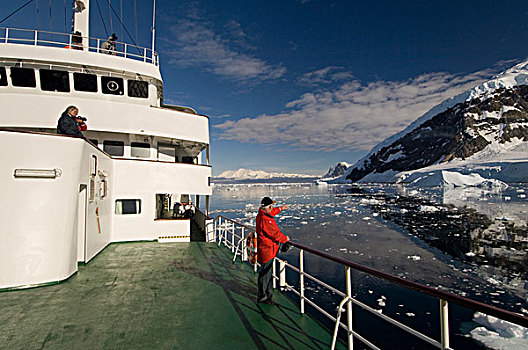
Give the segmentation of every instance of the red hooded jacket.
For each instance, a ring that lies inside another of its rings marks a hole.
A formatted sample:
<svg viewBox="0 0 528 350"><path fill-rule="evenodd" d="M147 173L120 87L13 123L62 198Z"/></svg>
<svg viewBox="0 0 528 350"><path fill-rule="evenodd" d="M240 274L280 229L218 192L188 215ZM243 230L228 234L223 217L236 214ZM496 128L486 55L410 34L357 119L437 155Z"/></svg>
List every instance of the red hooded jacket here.
<svg viewBox="0 0 528 350"><path fill-rule="evenodd" d="M276 256L278 252L279 243L283 243L287 242L287 238L280 230L273 217L279 213L282 208L272 208L271 215L266 213L264 209L260 208L256 218L257 246L257 251L258 261L262 264L268 262Z"/></svg>

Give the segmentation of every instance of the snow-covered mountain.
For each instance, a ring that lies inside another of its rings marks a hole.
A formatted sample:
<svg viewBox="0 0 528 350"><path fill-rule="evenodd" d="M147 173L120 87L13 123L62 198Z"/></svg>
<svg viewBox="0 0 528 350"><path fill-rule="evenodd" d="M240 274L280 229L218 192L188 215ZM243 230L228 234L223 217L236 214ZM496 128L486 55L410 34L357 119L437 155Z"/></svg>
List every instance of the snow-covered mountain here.
<svg viewBox="0 0 528 350"><path fill-rule="evenodd" d="M351 165L351 164L344 162L340 162L330 167L328 171L323 177L323 179L331 179L339 177L343 175Z"/></svg>
<svg viewBox="0 0 528 350"><path fill-rule="evenodd" d="M278 178L312 178L315 177L311 175L299 174L292 174L271 172L267 172L259 170L253 170L241 168L233 171L225 171L218 175L218 178L221 178L237 180L260 180Z"/></svg>
<svg viewBox="0 0 528 350"><path fill-rule="evenodd" d="M344 181L405 181L416 171L424 173L449 169L469 174L476 169L481 169L475 173L500 179L506 177L509 182L528 182L528 61L525 61L498 75L491 80L439 104L418 119L401 132L390 137L373 148L368 154L353 165L339 180ZM500 169L509 168L510 172L506 173Z"/></svg>

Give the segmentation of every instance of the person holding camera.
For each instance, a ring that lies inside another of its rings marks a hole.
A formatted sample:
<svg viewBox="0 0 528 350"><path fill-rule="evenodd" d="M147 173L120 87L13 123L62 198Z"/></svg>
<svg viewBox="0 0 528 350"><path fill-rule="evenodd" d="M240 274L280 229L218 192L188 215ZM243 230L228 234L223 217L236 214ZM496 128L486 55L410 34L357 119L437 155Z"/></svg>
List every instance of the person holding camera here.
<svg viewBox="0 0 528 350"><path fill-rule="evenodd" d="M67 135L84 138L84 136L81 131L87 130L87 127L85 123L87 119L78 115L79 109L75 106L72 105L67 107L65 111L61 115L58 121L57 128L57 133Z"/></svg>

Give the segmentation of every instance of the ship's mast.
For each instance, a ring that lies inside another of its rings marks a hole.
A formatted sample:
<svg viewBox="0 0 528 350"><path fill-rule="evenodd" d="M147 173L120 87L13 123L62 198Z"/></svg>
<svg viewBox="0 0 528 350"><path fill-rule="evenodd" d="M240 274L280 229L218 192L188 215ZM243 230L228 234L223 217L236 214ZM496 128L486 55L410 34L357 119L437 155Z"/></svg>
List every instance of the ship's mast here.
<svg viewBox="0 0 528 350"><path fill-rule="evenodd" d="M74 13L73 28L74 33L78 31L80 32L83 38L83 47L87 48L89 44L89 0L74 0L73 9Z"/></svg>
<svg viewBox="0 0 528 350"><path fill-rule="evenodd" d="M157 1L153 0L153 11L152 30L152 58L154 61L155 39L155 18L156 2Z"/></svg>

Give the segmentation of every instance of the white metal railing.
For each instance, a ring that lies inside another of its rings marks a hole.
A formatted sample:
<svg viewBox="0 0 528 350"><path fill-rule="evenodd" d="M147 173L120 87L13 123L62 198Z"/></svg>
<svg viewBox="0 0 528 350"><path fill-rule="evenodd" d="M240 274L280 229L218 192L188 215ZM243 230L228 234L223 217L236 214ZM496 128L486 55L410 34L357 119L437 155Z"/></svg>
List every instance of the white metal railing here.
<svg viewBox="0 0 528 350"><path fill-rule="evenodd" d="M273 287L277 288L276 283L277 281L281 290L293 292L299 297L300 314L304 312L306 302L335 324L331 349L334 349L339 328L345 329L347 336L348 349L353 349L353 338L357 339L372 349L379 349L378 347L355 331L352 326L352 320L353 314L352 305L356 305L371 314L440 349L450 349L448 314L448 301L526 327L528 326L528 317L465 298L416 283L338 258L294 242L289 243L299 250L299 268L285 261L276 257L273 262ZM439 301L440 315L439 319L440 327L440 340L436 340L384 314L353 297L351 273L352 269L420 292L434 297ZM254 233L255 229L219 215L214 221L214 232L215 240L219 245L223 244L233 252L233 262L239 255L242 261L248 261L245 242L249 233ZM307 273L304 268L304 255L305 251L338 264L343 265L346 284L344 292ZM343 298L338 307L336 316L319 305L313 300L305 296L305 277L310 280ZM286 268L298 274L299 290L287 283L286 278ZM346 312L346 325L341 320L342 311ZM279 265L278 275L275 265L277 261ZM257 272L257 263L252 266Z"/></svg>
<svg viewBox="0 0 528 350"><path fill-rule="evenodd" d="M72 34L44 31L0 27L0 43L11 44L17 44L52 47L67 49L75 49L97 53L108 53L108 54L150 63L155 65L159 65L159 57L157 53L147 48L120 42L115 42L115 50L105 50L101 49L101 45L108 40L81 36L83 42L72 42L72 38L79 37Z"/></svg>

